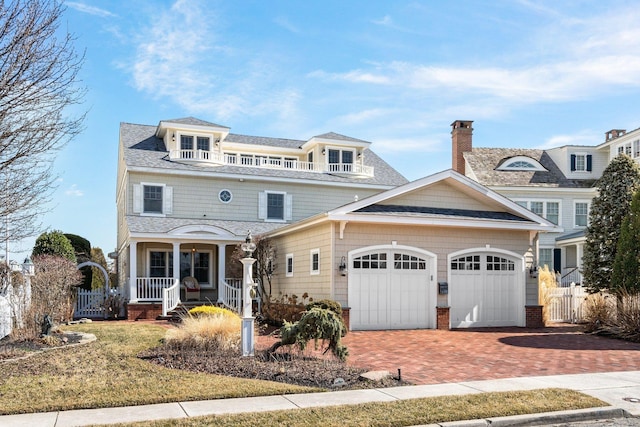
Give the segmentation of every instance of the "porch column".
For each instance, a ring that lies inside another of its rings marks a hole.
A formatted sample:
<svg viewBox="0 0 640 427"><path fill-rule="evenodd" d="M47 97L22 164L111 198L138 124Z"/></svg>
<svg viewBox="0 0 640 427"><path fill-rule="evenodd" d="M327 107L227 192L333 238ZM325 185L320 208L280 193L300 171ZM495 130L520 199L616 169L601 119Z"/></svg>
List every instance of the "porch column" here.
<svg viewBox="0 0 640 427"><path fill-rule="evenodd" d="M173 279L175 280L179 280L180 278L180 242L173 242Z"/></svg>
<svg viewBox="0 0 640 427"><path fill-rule="evenodd" d="M137 241L129 241L129 276L130 280L129 285L129 298L130 302L137 302Z"/></svg>
<svg viewBox="0 0 640 427"><path fill-rule="evenodd" d="M577 244L576 245L576 250L577 264L576 264L579 270L582 270L583 263L584 245L585 244L579 243Z"/></svg>
<svg viewBox="0 0 640 427"><path fill-rule="evenodd" d="M220 283L225 280L226 272L226 244L221 244L217 244L218 252L218 278L217 283L214 284L214 289L217 289Z"/></svg>

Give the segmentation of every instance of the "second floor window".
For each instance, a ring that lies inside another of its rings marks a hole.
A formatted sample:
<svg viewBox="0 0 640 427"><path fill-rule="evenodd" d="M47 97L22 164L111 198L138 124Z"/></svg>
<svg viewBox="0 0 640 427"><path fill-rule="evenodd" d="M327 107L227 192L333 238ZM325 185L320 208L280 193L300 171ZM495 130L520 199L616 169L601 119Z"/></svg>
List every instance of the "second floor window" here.
<svg viewBox="0 0 640 427"><path fill-rule="evenodd" d="M146 213L163 213L163 199L162 195L163 191L163 186L158 186L144 185L144 190L143 212Z"/></svg>
<svg viewBox="0 0 640 427"><path fill-rule="evenodd" d="M259 193L258 218L268 221L286 221L292 219L292 195L283 192L273 191L264 191Z"/></svg>
<svg viewBox="0 0 640 427"><path fill-rule="evenodd" d="M193 136L185 135L181 135L180 140L180 149L183 150L193 150Z"/></svg>
<svg viewBox="0 0 640 427"><path fill-rule="evenodd" d="M532 201L520 200L516 202L517 204L528 209L534 213L546 219L554 224L558 225L560 217L560 203L552 201Z"/></svg>
<svg viewBox="0 0 640 427"><path fill-rule="evenodd" d="M206 151L210 151L210 140L208 137L204 137L198 136L197 139L197 149L200 150Z"/></svg>
<svg viewBox="0 0 640 427"><path fill-rule="evenodd" d="M575 202L575 227L583 227L587 226L588 220L588 215L589 207L587 202Z"/></svg>
<svg viewBox="0 0 640 427"><path fill-rule="evenodd" d="M333 172L352 172L352 167L354 155L353 151L349 150L329 149L328 152L328 156L329 170Z"/></svg>

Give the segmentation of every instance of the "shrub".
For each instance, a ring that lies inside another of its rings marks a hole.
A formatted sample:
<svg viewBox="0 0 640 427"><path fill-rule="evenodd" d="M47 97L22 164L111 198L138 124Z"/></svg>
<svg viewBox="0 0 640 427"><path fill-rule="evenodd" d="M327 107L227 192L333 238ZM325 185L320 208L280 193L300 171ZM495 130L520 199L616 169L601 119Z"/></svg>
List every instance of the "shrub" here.
<svg viewBox="0 0 640 427"><path fill-rule="evenodd" d="M239 317L236 313L230 310L223 308L214 306L206 305L194 307L188 311L188 314L195 317L204 316L226 316Z"/></svg>
<svg viewBox="0 0 640 427"><path fill-rule="evenodd" d="M39 255L51 255L65 258L75 263L76 261L76 257L74 249L68 238L60 231L54 230L54 231L42 233L36 240L32 253L33 258Z"/></svg>
<svg viewBox="0 0 640 427"><path fill-rule="evenodd" d="M165 342L167 346L183 350L210 351L231 351L239 349L241 338L241 318L233 313L229 312L233 315L205 315L194 317L185 317L178 328L168 330L165 336Z"/></svg>
<svg viewBox="0 0 640 427"><path fill-rule="evenodd" d="M611 318L613 313L612 309L611 298L601 292L600 293L592 294L586 297L584 309L584 320L586 323L586 328L588 332L595 332L606 326L606 325L611 323Z"/></svg>
<svg viewBox="0 0 640 427"><path fill-rule="evenodd" d="M325 354L330 350L339 360L344 361L348 355L348 351L347 347L342 345L341 339L345 332L345 327L341 317L332 311L318 307L314 307L304 313L299 321L294 323L285 322L284 326L281 329L281 340L273 345L268 351L272 353L283 345L291 345L296 344L301 351L304 351L309 341L313 340L317 349L319 340L322 340Z"/></svg>
<svg viewBox="0 0 640 427"><path fill-rule="evenodd" d="M340 303L336 301L327 299L317 301L313 301L306 305L306 310L308 311L315 307L318 307L323 309L327 309L331 311L340 316L342 316L342 308Z"/></svg>
<svg viewBox="0 0 640 427"><path fill-rule="evenodd" d="M550 310L553 299L553 289L557 288L557 282L555 274L545 265L545 266L539 269L538 283L539 299L539 304L543 305L542 314L542 320L545 325L550 321Z"/></svg>
<svg viewBox="0 0 640 427"><path fill-rule="evenodd" d="M302 296L302 301L298 303L298 296L294 294L290 295L286 294L282 295L278 298L271 297L268 301L263 301L262 314L266 322L276 326L281 326L286 322L293 322L298 321L306 310L305 304L305 300L313 301L306 292Z"/></svg>

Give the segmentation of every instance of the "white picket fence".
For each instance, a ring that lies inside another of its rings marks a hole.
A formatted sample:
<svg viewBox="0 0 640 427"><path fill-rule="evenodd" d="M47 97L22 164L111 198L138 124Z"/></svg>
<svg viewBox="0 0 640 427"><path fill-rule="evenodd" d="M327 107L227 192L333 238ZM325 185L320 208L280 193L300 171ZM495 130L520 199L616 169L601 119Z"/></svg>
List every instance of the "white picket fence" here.
<svg viewBox="0 0 640 427"><path fill-rule="evenodd" d="M558 287L550 290L552 298L549 311L550 321L555 322L565 322L578 323L584 320L585 303L588 293L582 286L574 286L576 285L567 287Z"/></svg>
<svg viewBox="0 0 640 427"><path fill-rule="evenodd" d="M77 296L76 305L74 313L74 318L85 318L103 319L109 317L110 313L106 312L105 303L107 296L104 289L96 290L89 290L78 288L77 291ZM112 289L111 297L118 297L122 296L121 290ZM125 313L118 313L119 315L123 315Z"/></svg>

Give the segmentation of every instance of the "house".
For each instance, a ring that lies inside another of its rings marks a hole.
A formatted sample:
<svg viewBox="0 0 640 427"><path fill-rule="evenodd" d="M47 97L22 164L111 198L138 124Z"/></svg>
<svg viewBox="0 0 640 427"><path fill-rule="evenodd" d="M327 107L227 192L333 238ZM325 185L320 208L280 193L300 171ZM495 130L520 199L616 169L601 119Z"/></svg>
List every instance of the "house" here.
<svg viewBox="0 0 640 427"><path fill-rule="evenodd" d="M315 299L330 298L339 301L349 314L350 329L432 328L527 325L537 317L537 282L528 274L538 242L544 233L558 231L557 225L452 169L410 183L372 151L369 142L330 132L303 141L232 134L229 128L193 118L160 121L157 126L121 123L117 197L118 223L118 267L121 283L126 283L129 318L155 317L187 299L185 279L198 283L200 299L230 304L241 281L229 276L233 248L246 237L247 231L270 237L277 251L272 278L273 294L308 294Z"/></svg>
<svg viewBox="0 0 640 427"><path fill-rule="evenodd" d="M486 148L474 147L472 141L472 121L457 121L452 124L452 166L455 170L505 196L558 226L555 232L541 234L535 254L535 264L539 266L548 265L551 269L560 273L562 284L581 283L582 256L591 201L597 194L596 182L610 161L621 152L640 162L640 128L628 133L624 130L616 129L606 132L604 142L596 146L569 145L548 149Z"/></svg>
<svg viewBox="0 0 640 427"><path fill-rule="evenodd" d="M163 311L159 301L167 302L166 289L172 288L171 302L186 299L185 288L179 282L186 277L195 277L199 287L201 300L217 302L221 297L221 286L233 284L226 274L233 247L244 239L249 229L256 236L360 198L364 198L408 182L405 178L369 149L369 142L333 133L324 134L305 140L257 137L231 133L229 128L193 118L160 121L157 126L121 123L116 197L118 218L117 259L120 283L126 283L129 318L154 317Z"/></svg>

